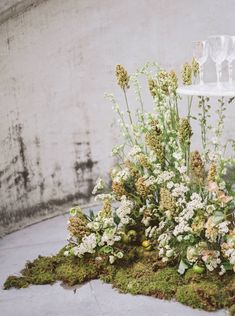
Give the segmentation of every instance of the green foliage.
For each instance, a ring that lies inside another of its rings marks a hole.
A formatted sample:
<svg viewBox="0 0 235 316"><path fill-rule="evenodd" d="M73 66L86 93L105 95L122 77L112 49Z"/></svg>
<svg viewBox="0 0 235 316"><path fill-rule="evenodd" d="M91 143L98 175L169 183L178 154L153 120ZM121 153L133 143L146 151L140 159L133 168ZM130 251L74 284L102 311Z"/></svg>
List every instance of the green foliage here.
<svg viewBox="0 0 235 316"><path fill-rule="evenodd" d="M114 265L109 264L105 257L95 257L94 255L84 256L83 258L67 257L63 255L64 248L57 255L49 257L44 257L40 256L32 262L28 262L22 272L22 276L9 276L4 284L4 289L15 288L25 288L32 284L51 284L56 281L60 281L69 286L83 283L92 279L98 278L105 282L112 284L123 293L140 294L152 296L164 299L169 299L176 298L177 301L194 308L199 308L210 311L222 308L229 308L232 316L235 315L235 277L233 271L220 277L216 272L212 273L197 274L190 268L182 277L177 271L177 267L165 267L161 265L154 251L141 251L140 247L132 246L132 250L129 249L129 257L124 260L116 261Z"/></svg>
<svg viewBox="0 0 235 316"><path fill-rule="evenodd" d="M229 309L230 314L231 316L235 316L235 304L233 304Z"/></svg>
<svg viewBox="0 0 235 316"><path fill-rule="evenodd" d="M27 278L26 277L22 277L12 276L12 275L8 277L4 284L4 289L17 288L17 289L21 288L25 288L29 286L29 283Z"/></svg>
<svg viewBox="0 0 235 316"><path fill-rule="evenodd" d="M219 289L217 285L211 282L210 282L204 281L206 282L195 283L184 285L178 288L176 294L176 299L180 302L186 305L190 306L194 308L200 308L205 310L212 311L222 307L222 303L221 301Z"/></svg>

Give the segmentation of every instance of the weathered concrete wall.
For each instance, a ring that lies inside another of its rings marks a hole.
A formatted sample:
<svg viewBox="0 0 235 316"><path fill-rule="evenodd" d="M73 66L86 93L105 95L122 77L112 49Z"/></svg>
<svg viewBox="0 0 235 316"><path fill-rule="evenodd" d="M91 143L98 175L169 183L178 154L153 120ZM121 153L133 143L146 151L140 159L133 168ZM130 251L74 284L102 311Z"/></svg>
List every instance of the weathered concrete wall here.
<svg viewBox="0 0 235 316"><path fill-rule="evenodd" d="M117 91L113 74L115 64L122 62L130 71L149 60L156 60L168 69L178 69L185 60L191 59L191 40L199 38L204 38L213 33L232 33L235 29L235 2L231 0L222 1L218 0L183 0L179 1L171 0L48 0L0 24L0 146L0 221L1 231L8 231L41 217L49 216L60 210L59 206L71 201L88 202L93 184L99 174L107 174L112 162L109 154L118 134L110 127L113 117L111 107L103 97L103 91ZM235 114L231 109L229 134L234 134L233 121Z"/></svg>

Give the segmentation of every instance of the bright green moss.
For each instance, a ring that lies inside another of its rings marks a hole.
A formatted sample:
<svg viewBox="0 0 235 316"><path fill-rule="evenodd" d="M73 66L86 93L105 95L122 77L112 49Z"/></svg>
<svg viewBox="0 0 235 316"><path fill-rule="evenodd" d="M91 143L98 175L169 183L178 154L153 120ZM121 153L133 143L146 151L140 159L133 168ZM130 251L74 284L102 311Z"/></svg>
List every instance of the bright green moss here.
<svg viewBox="0 0 235 316"><path fill-rule="evenodd" d="M28 282L27 278L23 277L9 276L6 280L4 284L4 289L9 289L13 287L16 288L24 288L28 287L30 283Z"/></svg>
<svg viewBox="0 0 235 316"><path fill-rule="evenodd" d="M27 278L28 282L32 284L50 284L54 282L55 282L56 278L55 273L55 267L56 265L54 257L45 257L39 256L37 259L32 262L28 262L25 267L21 272L23 276Z"/></svg>
<svg viewBox="0 0 235 316"><path fill-rule="evenodd" d="M117 272L116 267L113 265L109 265L105 267L104 268L101 272L99 276L99 277L103 282L107 283L111 283L114 279L115 276Z"/></svg>
<svg viewBox="0 0 235 316"><path fill-rule="evenodd" d="M155 272L151 267L140 262L139 262L127 268L122 268L118 269L113 281L113 285L123 292L127 293L128 292L132 294L142 294L155 296L161 298L165 298L169 299L173 296L176 290L178 285L182 284L182 277L178 274L176 269L172 268L165 268Z"/></svg>
<svg viewBox="0 0 235 316"><path fill-rule="evenodd" d="M176 298L180 302L194 308L199 308L210 311L218 309L223 307L230 308L231 315L235 316L235 276L234 272L228 273L221 277L216 272L212 273L196 274L192 269L188 270L184 276L179 275L176 267L165 267L160 264L154 252L140 251L139 247L133 248L129 252L129 259L117 261L114 265L110 265L105 258L100 257L97 259L92 255L81 258L83 259L63 256L64 248L57 255L50 257L44 257L40 256L32 262L28 262L22 272L22 276L9 276L4 284L4 288L8 289L12 287L19 288L23 288L27 287L31 284L51 284L58 280L69 286L83 283L92 279L99 278L105 282L112 283L114 287L125 293L150 295L156 297L166 299Z"/></svg>
<svg viewBox="0 0 235 316"><path fill-rule="evenodd" d="M63 264L59 266L56 270L56 275L57 279L63 281L63 283L67 284L70 286L77 284L79 284L89 280L97 278L99 273L94 265L85 264L81 262L77 265L73 264L63 263Z"/></svg>
<svg viewBox="0 0 235 316"><path fill-rule="evenodd" d="M222 307L221 297L220 295L220 291L217 285L211 282L208 282L204 281L206 282L194 283L190 284L181 286L177 289L176 295L176 299L180 302L186 305L190 306L194 308L200 308L208 311L212 311Z"/></svg>
<svg viewBox="0 0 235 316"><path fill-rule="evenodd" d="M178 274L176 269L174 268L164 268L157 271L158 272L153 272L147 279L144 275L142 279L145 279L145 283L143 289L143 294L157 296L155 297L161 298L170 299L175 293L179 285L182 284L182 277Z"/></svg>
<svg viewBox="0 0 235 316"><path fill-rule="evenodd" d="M54 274L50 272L44 271L46 272L36 274L29 278L30 283L37 285L44 284L51 284L55 282L56 280L56 278Z"/></svg>
<svg viewBox="0 0 235 316"><path fill-rule="evenodd" d="M207 281L212 282L219 285L222 284L222 278L218 275L218 271L214 272L209 272L200 274L193 271L193 269L188 269L184 276L184 280L185 284L192 283L198 283L203 281ZM225 279L226 276L222 277Z"/></svg>

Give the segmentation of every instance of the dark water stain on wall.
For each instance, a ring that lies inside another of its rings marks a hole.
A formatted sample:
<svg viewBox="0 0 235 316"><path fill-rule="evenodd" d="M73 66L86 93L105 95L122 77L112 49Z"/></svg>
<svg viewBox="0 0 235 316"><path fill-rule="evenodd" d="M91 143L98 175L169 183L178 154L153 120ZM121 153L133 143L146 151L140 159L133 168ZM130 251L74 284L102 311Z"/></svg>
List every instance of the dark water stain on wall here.
<svg viewBox="0 0 235 316"><path fill-rule="evenodd" d="M34 142L36 149L35 147L36 153L36 157L37 179L38 179L37 182L39 190L39 197L41 201L43 200L43 196L45 189L45 179L43 175L41 164L40 146L41 146L40 140L38 136L35 136Z"/></svg>
<svg viewBox="0 0 235 316"><path fill-rule="evenodd" d="M53 196L58 196L62 194L61 190L62 182L62 170L61 166L57 163L56 164L55 162L53 171L51 175L53 186L52 190L53 192Z"/></svg>
<svg viewBox="0 0 235 316"><path fill-rule="evenodd" d="M51 199L46 202L39 203L31 207L19 208L13 212L9 213L7 208L1 208L0 213L0 236L11 231L15 231L15 227L20 227L20 223L26 220L29 224L33 219L33 222L37 221L42 218L47 218L53 216L53 214L58 214L58 208L60 208L59 214L64 213L63 206L68 205L73 206L77 205L78 201L84 203L90 200L90 193L86 194L79 192L74 193L76 194L69 194L62 198L55 199Z"/></svg>
<svg viewBox="0 0 235 316"><path fill-rule="evenodd" d="M94 187L94 181L96 177L95 175L94 166L97 165L98 161L94 161L92 158L90 144L89 140L85 141L80 141L74 140L73 144L74 144L75 161L73 165L73 168L75 176L75 183L74 181L75 186L78 190L82 187L85 187L87 196L90 196ZM87 135L86 135L88 138L89 131L87 131Z"/></svg>
<svg viewBox="0 0 235 316"><path fill-rule="evenodd" d="M1 195L2 195L2 205L0 205L0 210L7 209L10 217L13 210L19 208L23 206L27 206L28 202L28 194L32 189L30 183L30 171L27 154L27 150L25 142L23 136L23 125L17 122L11 125L8 130L8 135L6 135L6 141L8 138L8 143L3 143L2 146L8 150L12 151L13 157L10 161L6 162L4 169L0 171L0 185L4 191ZM18 121L18 118L15 120Z"/></svg>
<svg viewBox="0 0 235 316"><path fill-rule="evenodd" d="M93 167L99 162L95 161L92 161L89 157L87 161L80 162L76 161L74 164L74 168L76 172L77 173L81 172L81 174L84 174L85 170L86 171L92 172Z"/></svg>
<svg viewBox="0 0 235 316"><path fill-rule="evenodd" d="M19 149L19 158L21 162L22 167L22 171L18 171L18 179L16 184L20 183L19 182L19 181L23 181L22 182L25 190L27 190L29 182L29 171L27 166L26 153L26 147L22 134L23 126L20 124L15 125L16 137L18 143Z"/></svg>
<svg viewBox="0 0 235 316"><path fill-rule="evenodd" d="M74 181L74 188L71 194L63 192L63 180L62 167L55 161L54 166L50 176L46 179L43 173L41 161L41 142L39 136L35 136L32 143L28 144L24 138L24 125L19 122L19 117L10 125L8 138L10 142L6 147L7 150L12 150L13 157L0 172L0 186L8 191L2 195L7 203L0 204L0 235L2 227L4 227L4 232L14 231L16 227L20 227L21 223L35 222L35 219L50 217L61 206L67 203L75 204L82 203L86 203L90 201L91 195L96 177L97 172L95 168L98 162L92 159L90 144L89 140L81 141L74 141L73 151L75 156L71 166L75 177L70 181ZM46 196L52 196L46 201L45 197L45 190L50 190L51 194ZM30 153L34 151L34 158L30 158ZM35 194L38 198L34 205ZM48 179L50 186L46 185ZM88 138L89 134L84 136ZM34 146L29 148L26 146Z"/></svg>

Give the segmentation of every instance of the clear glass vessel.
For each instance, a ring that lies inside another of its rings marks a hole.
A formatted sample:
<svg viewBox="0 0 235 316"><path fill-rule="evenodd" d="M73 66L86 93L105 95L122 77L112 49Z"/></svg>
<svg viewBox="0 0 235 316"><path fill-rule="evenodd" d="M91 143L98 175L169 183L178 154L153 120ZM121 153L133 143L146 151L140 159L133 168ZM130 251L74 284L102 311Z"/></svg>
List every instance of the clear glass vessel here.
<svg viewBox="0 0 235 316"><path fill-rule="evenodd" d="M199 84L202 85L203 85L203 66L206 61L207 60L209 51L208 47L208 43L206 40L202 40L200 41L193 41L192 45L193 47L193 56L198 63L199 65Z"/></svg>
<svg viewBox="0 0 235 316"><path fill-rule="evenodd" d="M223 61L227 58L229 41L229 36L225 35L216 35L214 36L210 36L209 39L210 55L212 59L215 63L216 65L217 85L220 86L221 86L221 82L222 66Z"/></svg>
<svg viewBox="0 0 235 316"><path fill-rule="evenodd" d="M229 79L229 83L231 84L233 80L232 81L233 67L233 62L235 59L235 36L230 36L229 38L228 49L227 58L226 58L228 62L228 69Z"/></svg>

